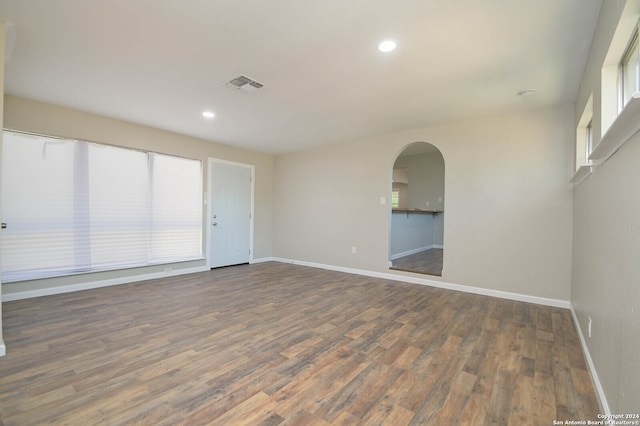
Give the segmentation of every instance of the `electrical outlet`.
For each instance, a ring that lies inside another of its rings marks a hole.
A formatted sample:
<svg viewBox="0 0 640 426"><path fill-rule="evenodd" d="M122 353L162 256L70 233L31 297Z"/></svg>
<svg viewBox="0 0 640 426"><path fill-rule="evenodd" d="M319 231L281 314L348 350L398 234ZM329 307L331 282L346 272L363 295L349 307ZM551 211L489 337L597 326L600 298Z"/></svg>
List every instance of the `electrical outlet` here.
<svg viewBox="0 0 640 426"><path fill-rule="evenodd" d="M352 246L351 252L353 253L351 254L356 254L357 251L356 246Z"/></svg>
<svg viewBox="0 0 640 426"><path fill-rule="evenodd" d="M588 317L588 337L591 338L592 336L592 321L591 317Z"/></svg>

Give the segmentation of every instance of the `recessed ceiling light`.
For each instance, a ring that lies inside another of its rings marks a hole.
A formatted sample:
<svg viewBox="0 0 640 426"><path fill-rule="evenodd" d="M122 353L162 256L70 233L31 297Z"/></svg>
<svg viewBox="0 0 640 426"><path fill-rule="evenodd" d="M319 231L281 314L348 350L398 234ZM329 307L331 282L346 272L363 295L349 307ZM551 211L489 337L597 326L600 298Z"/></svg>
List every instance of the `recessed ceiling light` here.
<svg viewBox="0 0 640 426"><path fill-rule="evenodd" d="M378 45L378 50L385 53L393 51L396 47L396 42L395 42L391 40L387 40L382 42Z"/></svg>
<svg viewBox="0 0 640 426"><path fill-rule="evenodd" d="M209 111L205 111L201 113L204 118L211 119L215 117L215 114L213 112Z"/></svg>
<svg viewBox="0 0 640 426"><path fill-rule="evenodd" d="M519 97L520 96L531 96L535 94L536 92L536 90L532 89L526 89L528 90L523 90L517 93Z"/></svg>

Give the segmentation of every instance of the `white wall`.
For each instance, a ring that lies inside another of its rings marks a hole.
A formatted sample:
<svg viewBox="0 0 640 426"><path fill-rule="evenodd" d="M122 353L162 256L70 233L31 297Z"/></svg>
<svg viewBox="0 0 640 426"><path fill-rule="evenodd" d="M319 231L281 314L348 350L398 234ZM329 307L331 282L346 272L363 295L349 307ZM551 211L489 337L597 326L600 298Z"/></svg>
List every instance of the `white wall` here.
<svg viewBox="0 0 640 426"><path fill-rule="evenodd" d="M3 129L4 107L4 65L5 61L6 29L4 24L0 22L0 64L3 64L0 67L0 129ZM3 339L2 316L2 286L0 282L0 356L4 356L6 349ZM2 175L2 166L1 168L2 160L2 132L0 132L0 179ZM0 239L1 237L1 230L0 232Z"/></svg>
<svg viewBox="0 0 640 426"><path fill-rule="evenodd" d="M636 136L574 189L573 269L571 301L611 412L616 413L637 413L640 406L640 363L637 358L640 351L640 134ZM610 113L602 113L603 99L601 93L601 69L625 7L640 11L640 0L628 1L604 1L577 102L576 113L580 115L589 96L593 93L593 125L596 136L600 135L603 114L606 128ZM588 318L592 318L592 337L588 338ZM632 27L637 21L637 14L628 19ZM617 50L623 49L628 34L623 35L622 45Z"/></svg>
<svg viewBox="0 0 640 426"><path fill-rule="evenodd" d="M268 258L272 255L272 233L273 171L274 160L272 156L231 147L122 121L52 105L10 96L5 96L4 124L6 128L50 135L74 138L182 156L202 160L203 164L203 192L208 192L207 171L209 157L255 165L254 248L253 246L253 259ZM172 273L206 267L206 261L198 261L81 275L67 277L11 283L3 285L4 295L22 292L33 292L64 286L77 286L89 282L119 282L147 275L162 274L167 266L172 266ZM206 231L209 226L209 222L205 216L202 223ZM208 250L203 238L203 254Z"/></svg>
<svg viewBox="0 0 640 426"><path fill-rule="evenodd" d="M418 141L433 143L443 153L446 167L445 185L444 274L440 280L445 282L568 301L570 291L572 208L571 176L574 111L572 105L536 111L529 111L441 125L381 136L375 139L330 146L276 157L275 174L274 257L380 272L388 272L390 204L381 205L380 197L389 198L392 166L396 157L407 144ZM351 246L357 246L357 254L351 254Z"/></svg>

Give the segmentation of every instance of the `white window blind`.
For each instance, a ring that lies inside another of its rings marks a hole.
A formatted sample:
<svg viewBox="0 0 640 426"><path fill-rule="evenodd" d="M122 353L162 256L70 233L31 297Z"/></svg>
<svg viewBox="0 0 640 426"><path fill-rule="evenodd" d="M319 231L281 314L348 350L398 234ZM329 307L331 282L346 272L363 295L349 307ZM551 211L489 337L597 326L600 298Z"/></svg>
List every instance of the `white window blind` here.
<svg viewBox="0 0 640 426"><path fill-rule="evenodd" d="M202 167L200 161L80 141L63 140L14 132L5 131L3 141L2 176L2 220L8 224L2 235L2 281L7 282L181 261L202 258Z"/></svg>

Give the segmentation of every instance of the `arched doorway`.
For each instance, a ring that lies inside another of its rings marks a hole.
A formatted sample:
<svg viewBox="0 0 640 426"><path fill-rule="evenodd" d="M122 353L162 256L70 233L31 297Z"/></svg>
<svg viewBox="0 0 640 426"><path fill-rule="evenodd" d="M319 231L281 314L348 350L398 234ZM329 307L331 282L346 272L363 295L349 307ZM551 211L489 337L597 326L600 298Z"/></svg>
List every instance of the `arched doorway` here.
<svg viewBox="0 0 640 426"><path fill-rule="evenodd" d="M444 159L439 149L430 143L416 142L406 146L395 160L393 165L390 239L389 244L389 260L391 269L441 276L443 268L444 250L444 234L445 168Z"/></svg>

